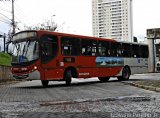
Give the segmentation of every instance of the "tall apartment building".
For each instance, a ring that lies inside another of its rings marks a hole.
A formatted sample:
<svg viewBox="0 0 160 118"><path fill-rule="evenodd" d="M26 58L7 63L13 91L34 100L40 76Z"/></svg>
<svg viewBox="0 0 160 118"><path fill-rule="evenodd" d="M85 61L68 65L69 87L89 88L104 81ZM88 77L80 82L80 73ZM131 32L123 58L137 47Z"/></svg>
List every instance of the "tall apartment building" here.
<svg viewBox="0 0 160 118"><path fill-rule="evenodd" d="M93 36L99 37L112 38L121 41L132 41L133 39L133 32L132 13L132 0L92 0L92 26Z"/></svg>

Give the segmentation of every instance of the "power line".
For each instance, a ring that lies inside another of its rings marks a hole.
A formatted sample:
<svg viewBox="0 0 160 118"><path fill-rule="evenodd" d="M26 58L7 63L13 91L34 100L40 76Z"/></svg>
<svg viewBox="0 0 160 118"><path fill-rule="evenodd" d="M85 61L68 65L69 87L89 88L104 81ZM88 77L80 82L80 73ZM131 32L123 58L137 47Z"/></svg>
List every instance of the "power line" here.
<svg viewBox="0 0 160 118"><path fill-rule="evenodd" d="M5 17L0 15L0 20L5 23L10 24L11 24L11 20Z"/></svg>
<svg viewBox="0 0 160 118"><path fill-rule="evenodd" d="M0 19L8 22L11 23L11 21L2 16L0 16Z"/></svg>
<svg viewBox="0 0 160 118"><path fill-rule="evenodd" d="M22 9L18 3L16 1L15 4L15 10L16 14L15 15L21 22L21 23L26 24L25 20L26 21L30 23L31 23L31 20L27 15ZM16 15L17 14L19 15ZM23 21L24 22L22 22L22 21Z"/></svg>
<svg viewBox="0 0 160 118"><path fill-rule="evenodd" d="M0 10L4 11L5 12L11 13L11 11L3 9L4 8L0 8Z"/></svg>
<svg viewBox="0 0 160 118"><path fill-rule="evenodd" d="M2 2L8 6L8 4L6 4L6 1L11 1L12 14L12 21L11 19L12 23L11 22L13 29L12 34L16 33L15 32L15 27L14 14L14 0L1 0ZM6 16L2 14L4 16L7 18L9 17L6 17ZM5 21L0 20L3 22ZM9 20L10 20L10 19L9 18Z"/></svg>
<svg viewBox="0 0 160 118"><path fill-rule="evenodd" d="M0 14L1 15L10 20L10 21L12 20L5 15L1 13Z"/></svg>
<svg viewBox="0 0 160 118"><path fill-rule="evenodd" d="M9 3L5 1L1 1L3 5L3 7L4 5L6 10L6 8L10 9L11 7L10 3L8 4Z"/></svg>
<svg viewBox="0 0 160 118"><path fill-rule="evenodd" d="M8 24L11 24L5 21L0 19L1 22Z"/></svg>

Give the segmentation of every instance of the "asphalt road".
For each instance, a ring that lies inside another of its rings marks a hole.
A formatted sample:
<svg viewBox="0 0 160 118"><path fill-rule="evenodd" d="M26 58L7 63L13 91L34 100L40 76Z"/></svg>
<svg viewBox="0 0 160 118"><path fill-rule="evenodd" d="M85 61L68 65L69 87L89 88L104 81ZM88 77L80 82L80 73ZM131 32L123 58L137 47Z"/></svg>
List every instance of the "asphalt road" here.
<svg viewBox="0 0 160 118"><path fill-rule="evenodd" d="M151 79L160 80L160 74L158 73L151 74L135 75L131 76L130 80L126 82L120 82L113 78L108 82L102 83L96 78L94 78L83 80L74 79L71 86L66 87L64 82L50 82L48 88L43 88L40 81L31 81L16 83L17 84L1 85L0 88L0 118L19 118L24 117L22 118L36 117L40 118L51 117L55 118L59 117L60 118L64 117L65 118L76 117L80 118L91 117L118 118L122 117L129 118L135 117L140 118L160 118L160 93L139 88L126 84L129 82L140 80L144 80Z"/></svg>

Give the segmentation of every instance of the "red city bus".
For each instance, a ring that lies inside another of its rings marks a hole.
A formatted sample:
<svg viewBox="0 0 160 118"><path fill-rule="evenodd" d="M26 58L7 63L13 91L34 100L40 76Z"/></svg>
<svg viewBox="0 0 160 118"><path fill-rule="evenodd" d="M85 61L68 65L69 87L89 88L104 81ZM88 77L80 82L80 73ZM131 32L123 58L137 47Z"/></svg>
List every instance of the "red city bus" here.
<svg viewBox="0 0 160 118"><path fill-rule="evenodd" d="M144 44L131 43L123 42L118 42L112 39L99 38L93 37L76 35L45 31L37 30L39 31L24 31L17 33L13 36L13 42L14 48L13 46L12 68L11 70L15 79L37 80L41 80L42 84L44 87L48 86L49 81L65 81L66 85L70 85L73 78L83 78L98 77L100 81L108 81L110 77L116 77L120 80L128 80L131 74L139 73L143 73L148 71L148 46Z"/></svg>

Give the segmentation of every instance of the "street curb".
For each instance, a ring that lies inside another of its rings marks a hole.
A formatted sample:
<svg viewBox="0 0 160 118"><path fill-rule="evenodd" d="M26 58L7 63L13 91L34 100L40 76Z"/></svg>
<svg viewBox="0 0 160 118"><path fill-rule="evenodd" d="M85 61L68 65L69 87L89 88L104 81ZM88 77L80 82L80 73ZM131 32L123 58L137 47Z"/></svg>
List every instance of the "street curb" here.
<svg viewBox="0 0 160 118"><path fill-rule="evenodd" d="M20 81L13 80L1 81L0 79L0 86L4 85L13 84L19 83Z"/></svg>
<svg viewBox="0 0 160 118"><path fill-rule="evenodd" d="M140 88L152 91L160 92L160 88L156 87L148 86L143 85L134 83L132 82L121 82L127 84Z"/></svg>

